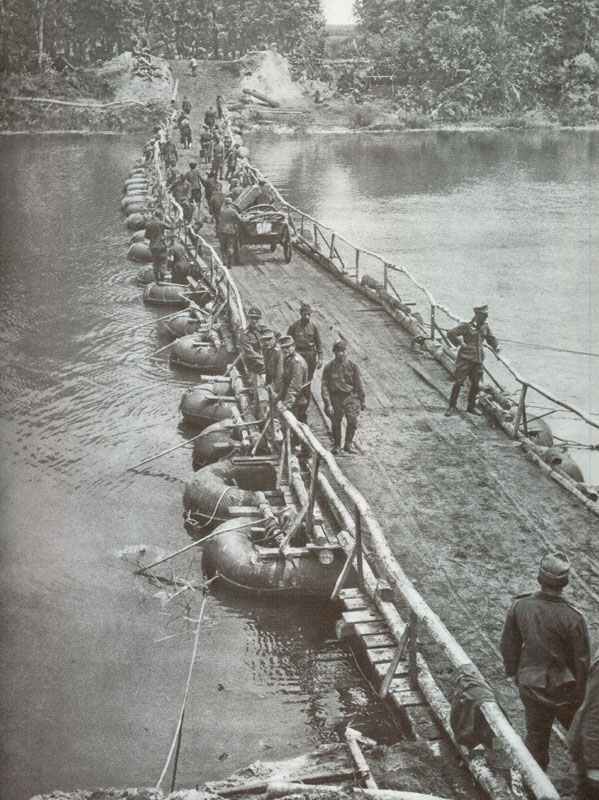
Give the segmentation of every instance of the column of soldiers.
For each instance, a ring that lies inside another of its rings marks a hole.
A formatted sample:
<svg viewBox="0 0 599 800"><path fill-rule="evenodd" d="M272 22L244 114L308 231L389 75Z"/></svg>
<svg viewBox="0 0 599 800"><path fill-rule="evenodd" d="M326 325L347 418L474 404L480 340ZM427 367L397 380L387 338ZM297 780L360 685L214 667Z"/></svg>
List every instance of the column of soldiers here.
<svg viewBox="0 0 599 800"><path fill-rule="evenodd" d="M311 385L314 374L322 365L322 343L318 328L311 318L312 310L310 304L302 303L300 309L300 318L289 326L287 333L277 338L273 330L259 324L263 313L254 305L247 312L248 326L240 336L240 350L255 400L258 385L263 384L272 392L273 397L293 413L300 422L306 422L308 409L311 399ZM334 441L331 451L335 454L340 453L342 441L344 453L356 454L354 442L360 411L365 409L365 393L359 367L347 358L347 346L345 340L337 340L333 346L334 358L325 365L322 374L321 389L325 412L331 420ZM341 433L345 419L345 437Z"/></svg>

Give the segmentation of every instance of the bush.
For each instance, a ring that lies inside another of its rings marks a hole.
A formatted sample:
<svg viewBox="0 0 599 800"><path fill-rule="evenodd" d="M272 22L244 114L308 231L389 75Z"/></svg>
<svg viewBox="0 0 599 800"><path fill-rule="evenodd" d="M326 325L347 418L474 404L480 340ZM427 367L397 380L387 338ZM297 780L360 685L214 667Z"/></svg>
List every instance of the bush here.
<svg viewBox="0 0 599 800"><path fill-rule="evenodd" d="M358 105L351 107L349 113L349 124L352 129L357 129L369 127L374 122L376 115L375 109L368 105Z"/></svg>

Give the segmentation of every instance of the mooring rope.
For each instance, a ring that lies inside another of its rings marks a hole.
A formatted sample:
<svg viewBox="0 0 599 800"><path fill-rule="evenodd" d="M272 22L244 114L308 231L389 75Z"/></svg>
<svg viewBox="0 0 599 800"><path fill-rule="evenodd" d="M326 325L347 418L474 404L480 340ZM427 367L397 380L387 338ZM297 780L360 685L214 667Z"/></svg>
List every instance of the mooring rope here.
<svg viewBox="0 0 599 800"><path fill-rule="evenodd" d="M202 621L208 597L207 589L208 583L203 586L203 597L196 629L192 654L182 703L175 732L171 744L165 764L155 787L157 790L161 790L161 785L164 779L177 745L182 727L185 710L189 694L193 669L196 659L198 650Z"/></svg>

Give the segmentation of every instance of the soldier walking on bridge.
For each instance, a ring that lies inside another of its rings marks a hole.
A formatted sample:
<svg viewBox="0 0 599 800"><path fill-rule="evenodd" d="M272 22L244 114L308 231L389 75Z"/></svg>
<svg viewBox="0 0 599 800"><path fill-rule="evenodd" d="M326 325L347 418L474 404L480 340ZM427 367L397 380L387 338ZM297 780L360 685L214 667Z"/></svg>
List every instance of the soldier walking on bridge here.
<svg viewBox="0 0 599 800"><path fill-rule="evenodd" d="M295 344L293 338L288 335L280 336L279 344L284 356L284 367L281 391L279 397L287 409L291 411L300 422L307 422L307 410L309 403L310 382L308 376L308 367L303 357L295 351Z"/></svg>
<svg viewBox="0 0 599 800"><path fill-rule="evenodd" d="M300 319L290 325L287 332L294 340L297 352L303 357L307 364L308 368L309 380L312 380L315 370L320 368L322 361L322 348L320 334L318 328L311 320L312 309L308 303L302 302L300 306Z"/></svg>
<svg viewBox="0 0 599 800"><path fill-rule="evenodd" d="M365 409L365 394L359 367L347 358L346 349L346 344L342 339L333 344L334 359L327 363L323 369L321 390L326 415L331 418L334 442L331 452L335 454L339 453L341 445L342 427L343 418L347 419L344 445L344 451L350 453L357 453L352 443L357 429L359 412Z"/></svg>
<svg viewBox="0 0 599 800"><path fill-rule="evenodd" d="M480 413L476 408L476 400L482 375L484 355L483 346L486 340L495 353L499 352L499 345L487 322L488 314L488 305L474 307L474 318L469 322L463 323L447 331L447 337L453 345L459 348L456 360L455 373L455 381L450 395L449 406L445 413L448 418L457 410L457 402L461 388L466 379L470 380L467 409L469 413L479 415Z"/></svg>
<svg viewBox="0 0 599 800"><path fill-rule="evenodd" d="M515 678L525 710L527 747L540 766L546 770L549 763L549 740L554 719L558 719L568 729L576 711L583 701L589 668L590 656L589 634L584 616L561 594L569 579L570 561L564 553L557 551L544 556L541 560L537 579L541 587L540 591L518 595L507 615L501 639L501 651L507 676Z"/></svg>
<svg viewBox="0 0 599 800"><path fill-rule="evenodd" d="M274 395L278 397L282 390L283 385L284 365L284 355L281 349L278 345L274 332L270 329L266 329L261 332L260 337L263 353L265 372L265 382L266 386L271 388Z"/></svg>

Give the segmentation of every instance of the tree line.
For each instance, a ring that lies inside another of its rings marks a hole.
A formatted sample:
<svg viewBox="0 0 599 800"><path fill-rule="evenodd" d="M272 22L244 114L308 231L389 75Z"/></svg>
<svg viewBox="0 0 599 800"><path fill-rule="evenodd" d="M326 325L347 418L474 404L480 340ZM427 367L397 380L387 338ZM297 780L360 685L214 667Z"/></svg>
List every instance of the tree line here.
<svg viewBox="0 0 599 800"><path fill-rule="evenodd" d="M132 48L137 41L147 43L152 54L168 57L226 57L276 43L278 49L297 58L306 59L321 51L324 39L324 21L319 0L167 0L0 0L0 69L5 72L42 69L62 50L73 65L87 65Z"/></svg>
<svg viewBox="0 0 599 800"><path fill-rule="evenodd" d="M404 104L427 113L435 112L442 116L460 118L474 112L506 112L543 106L550 108L578 107L597 110L599 106L599 0L417 0L354 0L354 11L357 19L362 52L376 59L394 78Z"/></svg>

